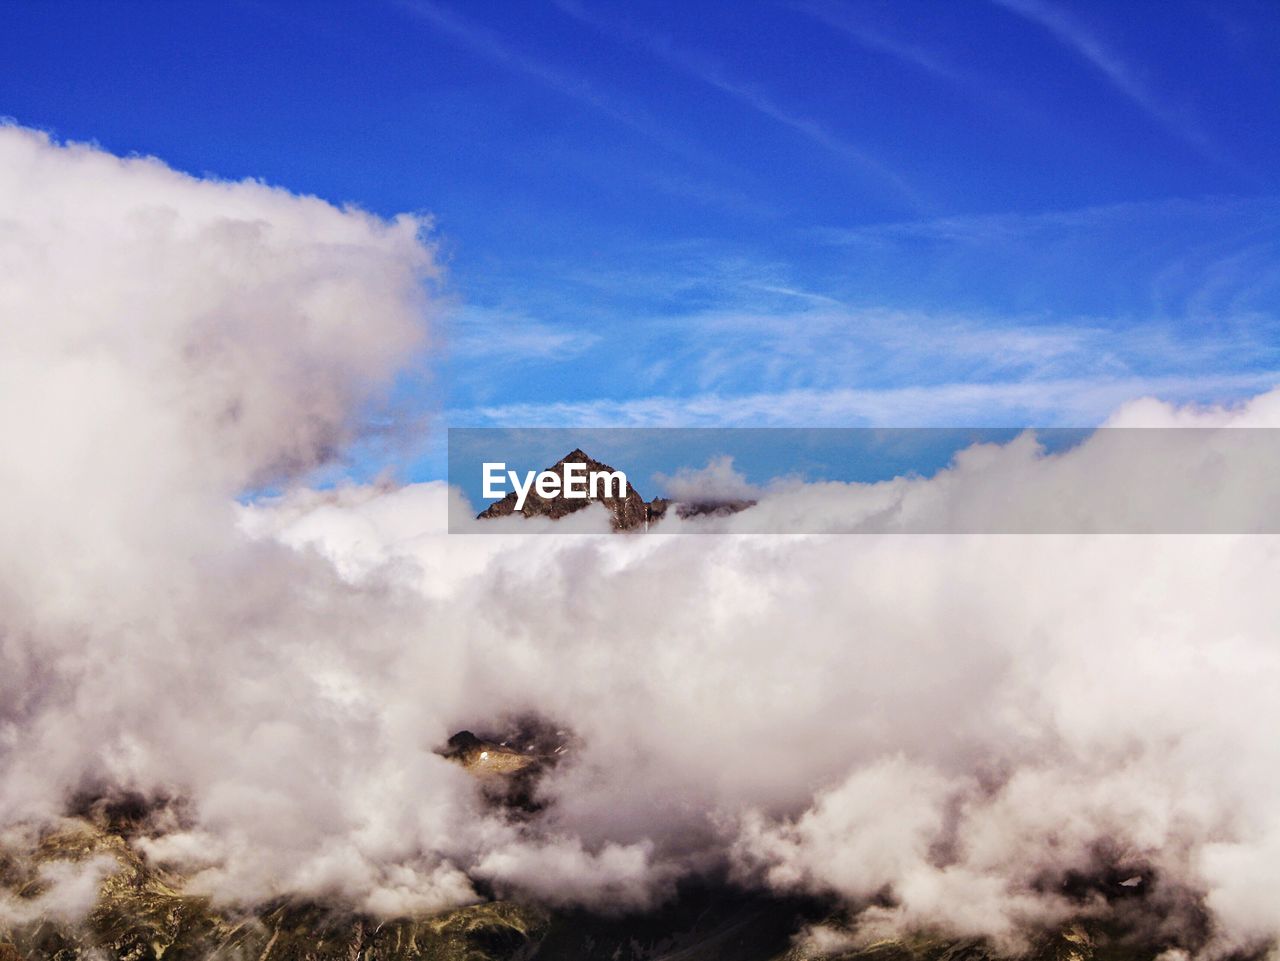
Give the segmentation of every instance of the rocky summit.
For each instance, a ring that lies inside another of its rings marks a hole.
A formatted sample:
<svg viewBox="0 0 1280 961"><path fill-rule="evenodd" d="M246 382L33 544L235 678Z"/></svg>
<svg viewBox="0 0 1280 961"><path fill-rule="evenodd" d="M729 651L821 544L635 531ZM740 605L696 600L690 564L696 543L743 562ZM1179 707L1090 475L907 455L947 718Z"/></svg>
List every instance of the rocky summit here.
<svg viewBox="0 0 1280 961"><path fill-rule="evenodd" d="M523 506L517 512L518 496L513 492L492 504L477 516L482 519L507 516L518 512L526 516L558 519L596 503L603 504L610 513L614 530L630 530L644 527L650 519L649 506L628 480L623 496L572 498L559 494L544 498L534 490L530 491ZM580 449L575 449L548 468L547 472L559 474L564 489L565 469L567 464L584 465L587 473L613 473L615 469L592 458Z"/></svg>
<svg viewBox="0 0 1280 961"><path fill-rule="evenodd" d="M751 500L712 500L683 503L675 503L665 498L657 498L647 502L628 481L622 497L613 496L570 498L558 493L550 497L542 497L534 490L530 490L522 507L518 508L518 494L511 492L478 514L479 519L497 518L519 513L529 517L546 517L554 520L583 509L594 503L603 504L610 513L613 529L617 531L642 530L671 514L684 518L707 516L722 516L744 510L755 505ZM583 465L587 473L613 473L615 469L591 457L580 449L574 449L546 471L560 476L562 491L565 487L565 468L567 464Z"/></svg>

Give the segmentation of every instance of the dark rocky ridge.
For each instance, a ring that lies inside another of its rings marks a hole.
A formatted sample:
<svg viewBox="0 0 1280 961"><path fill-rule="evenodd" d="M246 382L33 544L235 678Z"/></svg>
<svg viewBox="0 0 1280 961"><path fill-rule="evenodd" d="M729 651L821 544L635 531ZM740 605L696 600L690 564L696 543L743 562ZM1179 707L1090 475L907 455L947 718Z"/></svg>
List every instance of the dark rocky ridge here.
<svg viewBox="0 0 1280 961"><path fill-rule="evenodd" d="M688 502L677 502L664 498L656 498L649 503L651 522L666 516L668 512L674 511L675 515L683 519L707 516L726 516L754 507L757 501L744 499L707 500Z"/></svg>
<svg viewBox="0 0 1280 961"><path fill-rule="evenodd" d="M585 508L594 503L601 503L610 511L614 530L629 530L643 527L650 520L648 506L628 480L624 496L581 499L569 499L560 494L545 499L531 488L520 513L529 517L541 516L557 519ZM612 473L615 469L593 459L579 449L575 449L548 469L564 478L566 464L584 464L588 473L597 472ZM508 516L516 513L517 495L512 491L477 515L480 519Z"/></svg>
<svg viewBox="0 0 1280 961"><path fill-rule="evenodd" d="M815 923L834 933L849 931L850 916L831 898L784 896L731 884L721 871L678 882L666 903L647 911L626 913L552 909L531 900L492 900L436 914L376 919L343 903L284 898L231 910L185 890L187 879L148 860L134 842L173 820L175 799L127 794L75 800L75 814L40 832L12 831L0 836L0 961L496 961L984 961L1155 961L1167 950L1194 951L1205 946L1208 929L1198 932L1168 922L1169 906L1147 892L1155 878L1133 885L1128 869L1078 880L1080 916L1060 926L1028 933L1027 947L1015 958L1001 957L985 941L925 931L855 947L836 938L823 950L802 936ZM572 733L537 719L517 717L487 735L460 731L440 750L482 781L493 778L515 782L556 763L575 743ZM48 885L41 871L59 863L83 863L93 859L111 863L89 916L79 923L9 909L33 902ZM1222 956L1222 961L1262 961L1272 946L1263 944ZM479 884L482 897L494 894Z"/></svg>
<svg viewBox="0 0 1280 961"><path fill-rule="evenodd" d="M569 754L576 742L570 733L535 717L523 716L506 720L496 732L478 735L467 729L453 735L439 753L462 766L478 780L487 799L505 808L517 817L536 814L544 808L537 791L541 778Z"/></svg>
<svg viewBox="0 0 1280 961"><path fill-rule="evenodd" d="M721 516L747 509L756 503L749 500L711 500L687 503L676 503L662 497L646 502L630 483L629 478L624 496L580 499L570 499L559 494L545 499L531 489L519 514L529 517L561 518L596 503L602 504L610 511L613 529L623 531L645 529L674 511L675 515L684 518L699 516ZM593 472L612 473L615 469L592 458L580 449L575 449L547 469L564 478L566 464L584 464L589 475ZM478 514L479 520L516 514L517 495L512 491Z"/></svg>
<svg viewBox="0 0 1280 961"><path fill-rule="evenodd" d="M183 892L185 880L147 861L127 838L96 817L69 818L28 847L14 846L12 835L0 849L0 897L19 903L41 893L40 866L106 857L116 868L101 884L97 903L83 923L71 924L51 916L9 922L0 914L0 961L451 961L869 961L1006 961L980 940L951 938L929 933L822 952L799 937L810 924L821 923L840 929L848 922L828 901L777 897L710 879L681 883L668 903L644 913L603 915L583 911L551 910L532 902L494 900L432 915L381 920L336 904L289 899L233 910L215 907L205 898ZM1154 961L1166 949L1188 947L1173 940L1151 941L1134 935L1124 924L1093 917L1033 936L1029 949L1015 961ZM1230 961L1262 961L1266 946L1230 955ZM469 737L458 742L465 751L478 747Z"/></svg>

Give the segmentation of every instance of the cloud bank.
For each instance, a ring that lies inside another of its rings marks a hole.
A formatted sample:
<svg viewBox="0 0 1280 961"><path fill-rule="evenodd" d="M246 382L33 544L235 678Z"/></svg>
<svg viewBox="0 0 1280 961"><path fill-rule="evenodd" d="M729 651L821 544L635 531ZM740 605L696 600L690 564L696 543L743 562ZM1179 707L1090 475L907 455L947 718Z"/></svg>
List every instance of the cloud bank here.
<svg viewBox="0 0 1280 961"><path fill-rule="evenodd" d="M387 221L262 185L193 179L150 159L122 159L16 128L0 128L0 435L5 438L0 507L0 826L54 823L77 793L126 789L184 799L140 844L219 899L251 902L285 894L331 898L377 914L433 910L475 899L484 891L621 910L658 903L681 875L724 870L743 884L836 897L865 934L925 925L1015 943L1029 929L1083 914L1120 916L1164 943L1211 955L1264 944L1280 935L1280 761L1273 693L1280 679L1280 553L1272 536L607 536L604 512L568 518L601 537L451 537L444 532L453 494L443 483L306 490L305 476L359 437L368 409L427 335L432 254L415 219ZM435 752L453 732L532 712L575 732L579 747L541 783L543 810L522 820L495 811L467 773ZM1231 411L1177 410L1150 400L1121 409L1115 424L1277 424L1278 392ZM882 488L817 484L763 495L755 510L865 511ZM1103 490L1110 460L1088 444L1022 479L1051 493L1082 470ZM1035 453L1012 445L980 456L994 469L1025 470ZM289 488L282 496L241 507L235 498L266 482Z"/></svg>

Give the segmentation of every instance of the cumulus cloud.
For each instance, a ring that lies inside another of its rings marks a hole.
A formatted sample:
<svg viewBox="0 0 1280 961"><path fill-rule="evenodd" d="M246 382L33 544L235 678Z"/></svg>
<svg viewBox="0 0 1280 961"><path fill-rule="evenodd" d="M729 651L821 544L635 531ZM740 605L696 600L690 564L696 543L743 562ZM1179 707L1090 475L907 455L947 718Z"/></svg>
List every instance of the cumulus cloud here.
<svg viewBox="0 0 1280 961"><path fill-rule="evenodd" d="M445 533L456 495L442 483L307 490L304 476L358 436L364 414L426 334L424 282L436 269L416 220L382 220L254 183L222 184L11 127L0 130L0 296L7 321L0 333L0 489L0 824L38 824L59 817L73 793L121 787L184 799L183 814L139 841L155 860L184 868L193 889L247 902L287 893L335 899L378 914L431 910L476 899L475 886L562 903L633 909L661 901L682 874L728 870L740 883L839 898L863 933L928 925L1013 943L1030 927L1071 916L1123 912L1167 946L1208 953L1277 937L1280 765L1273 692L1280 681L1280 555L1271 536L738 536L461 537ZM1067 495L1105 516L1111 456L1104 438L1051 458L1026 441L968 452L948 474L885 485L794 485L764 492L750 512L820 515L839 527L897 501L981 513L991 478L1013 478L1030 503ZM575 732L578 748L540 784L539 811L517 820L494 811L468 773L435 753L452 732L532 712ZM1146 401L1118 411L1115 425L1274 424L1280 393L1235 410L1185 411ZM268 481L286 492L242 507L236 497ZM1275 496L1262 489L1240 509L1265 517ZM1116 900L1115 884L1138 877L1138 894ZM605 531L602 511L569 520Z"/></svg>
<svg viewBox="0 0 1280 961"><path fill-rule="evenodd" d="M499 892L518 895L533 891L546 903L556 906L592 905L607 912L625 912L652 906L659 891L673 875L671 868L655 865L652 860L652 844L645 842L630 844L605 843L594 851L586 850L580 838L560 838L543 839L534 843L520 842L486 852L472 870L475 875L496 885Z"/></svg>
<svg viewBox="0 0 1280 961"><path fill-rule="evenodd" d="M97 902L102 882L109 876L119 870L120 865L109 855L100 854L82 861L56 860L39 866L32 881L36 894L20 898L0 893L0 925L18 925L44 919L55 922L74 923L84 918Z"/></svg>
<svg viewBox="0 0 1280 961"><path fill-rule="evenodd" d="M476 665L459 726L494 710L537 710L565 721L585 736L581 753L547 783L546 830L577 836L588 847L649 842L651 867L693 871L726 859L741 883L841 898L852 908L863 936L924 926L989 937L1011 949L1036 928L1072 917L1119 913L1157 941L1214 950L1251 945L1276 934L1267 915L1276 780L1266 680L1276 673L1275 538L1261 535L922 535L677 537L654 530L642 537L441 537L453 491L426 483L392 491L304 492L248 510L258 532L325 555L361 582L377 570L417 587ZM1114 490L1132 489L1134 458L1118 432L1103 432L1063 454L1048 455L1030 438L971 449L939 477L878 484L790 484L765 490L756 508L779 523L798 511L842 531L882 509L886 497L973 512L987 524L1009 505L993 489L1041 506L1071 498L1095 530L1115 519ZM1269 427L1279 393L1233 410L1191 410L1142 401L1118 411L1111 423L1127 427ZM1162 431L1154 448L1167 466L1222 453ZM1274 506L1265 485L1240 489L1242 509L1263 528ZM671 521L669 532L711 523L731 532L750 512L728 518ZM1177 488L1183 497L1219 496L1196 482ZM1207 906L1216 920L1209 936L1200 920Z"/></svg>
<svg viewBox="0 0 1280 961"><path fill-rule="evenodd" d="M759 490L754 486L735 468L731 457L722 456L713 459L702 469L681 469L671 476L657 475L656 479L662 487L665 496L675 501L693 504L724 501L749 501L759 496Z"/></svg>
<svg viewBox="0 0 1280 961"><path fill-rule="evenodd" d="M284 887L376 897L384 885L404 886L385 865L414 866L438 889L437 906L469 895L469 885L437 870L446 860L417 832L370 816L371 793L415 791L417 809L401 813L448 830L448 771L417 792L424 769L444 765L422 745L443 733L429 727L357 774L349 761L390 726L341 679L362 661L372 675L388 667L380 650L387 636L411 637L422 621L392 595L379 605L342 587L334 569L276 545L253 542L237 528L236 497L249 487L301 477L355 440L394 372L410 363L428 335L428 285L437 270L420 219L385 220L253 182L232 183L189 177L151 158L118 158L90 145L57 145L43 134L10 126L0 134L0 429L7 451L0 463L0 612L0 815L6 823L52 816L71 793L108 786L190 795L208 843L201 850L210 884L255 895Z"/></svg>

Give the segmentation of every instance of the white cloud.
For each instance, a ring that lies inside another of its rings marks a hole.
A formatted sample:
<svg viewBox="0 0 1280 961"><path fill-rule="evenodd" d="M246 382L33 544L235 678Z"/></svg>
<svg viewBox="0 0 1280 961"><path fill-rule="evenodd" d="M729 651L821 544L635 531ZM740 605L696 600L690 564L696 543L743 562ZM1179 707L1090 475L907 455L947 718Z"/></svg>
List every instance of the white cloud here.
<svg viewBox="0 0 1280 961"><path fill-rule="evenodd" d="M518 313L469 306L453 313L449 319L449 334L448 347L451 353L462 358L492 362L527 363L533 360L546 361L564 361L574 357L598 343L600 339L598 335L586 330L575 330L536 320Z"/></svg>
<svg viewBox="0 0 1280 961"><path fill-rule="evenodd" d="M1264 391L1280 381L1279 370L1212 375L1124 376L1104 378L1070 377L1029 381L947 382L926 386L870 388L806 388L744 394L709 392L683 396L658 395L621 401L603 398L571 402L508 403L447 412L446 420L457 426L558 427L567 424L588 427L788 426L793 427L881 426L885 427L1006 426L1024 424L1043 426L1089 426L1098 424L1127 399L1148 394L1191 399L1204 395L1235 396Z"/></svg>
<svg viewBox="0 0 1280 961"><path fill-rule="evenodd" d="M291 891L390 913L464 903L481 877L509 892L607 906L648 903L682 873L729 865L777 889L834 892L856 911L882 886L890 895L860 917L872 929L928 922L1012 940L1026 922L1064 914L1063 879L1119 869L1151 880L1145 919L1191 950L1274 937L1280 757L1275 743L1279 556L1272 537L622 537L458 537L444 533L452 496L444 484L288 492L274 501L238 509L240 489L264 478L297 478L358 432L363 410L422 338L422 278L434 268L414 221L385 221L253 183L214 183L11 128L0 130L0 295L8 322L0 333L0 490L0 825L56 819L71 791L116 786L185 796L192 820L148 840L150 856L191 871L196 889L247 902ZM489 811L468 774L433 752L452 732L532 710L576 732L582 743L544 784L546 811L518 825ZM1081 469L1102 490L1117 461L1088 446L1042 466L1019 447L973 454L986 470L1021 472L1040 493L1057 491ZM1119 411L1115 423L1275 423L1276 394L1233 411L1181 411L1148 402ZM876 494L854 485L769 491L758 509L859 510ZM1204 907L1214 913L1213 945L1173 927ZM952 487L955 505L979 510L982 488ZM912 397L881 395L870 417ZM1267 498L1242 499L1244 511L1271 512Z"/></svg>
<svg viewBox="0 0 1280 961"><path fill-rule="evenodd" d="M704 468L696 470L682 469L671 476L657 475L656 479L664 491L662 495L678 502L693 503L731 500L750 500L759 496L759 491L753 486L734 468L732 458L726 456L712 459Z"/></svg>
<svg viewBox="0 0 1280 961"><path fill-rule="evenodd" d="M1218 947L1274 934L1262 906L1269 890L1276 764L1266 725L1268 679L1274 672L1273 538L1213 536L849 537L447 537L442 534L447 494L441 485L420 485L413 496L421 512L396 524L398 557L420 562L421 587L479 666L472 702L543 711L586 738L579 760L552 779L546 829L586 845L650 843L653 884L705 857L731 856L742 877L781 890L840 894L855 911L863 938L920 925L991 936L1012 949L1037 924L1106 909L1098 898L1079 904L1060 893L1065 877L1141 876L1147 910L1134 915L1172 940L1209 950L1189 926L1203 904L1216 906ZM1029 499L1077 496L1081 511L1109 511L1107 489L1132 470L1116 431L1057 458L1030 461L1025 443L971 452L968 468L1019 479L1003 491ZM1148 400L1121 407L1112 426L1275 426L1279 392L1234 409L1175 408ZM791 485L763 492L758 510L793 511L850 521L879 495L862 485ZM982 510L995 474L979 485L917 480L923 498L948 497L954 510ZM341 562L346 549L341 527L311 528L308 536ZM1275 509L1261 489L1236 499L1261 519ZM489 863L529 865L538 856L523 848ZM289 538L316 514L302 511L279 534ZM380 495L407 504L405 491Z"/></svg>

